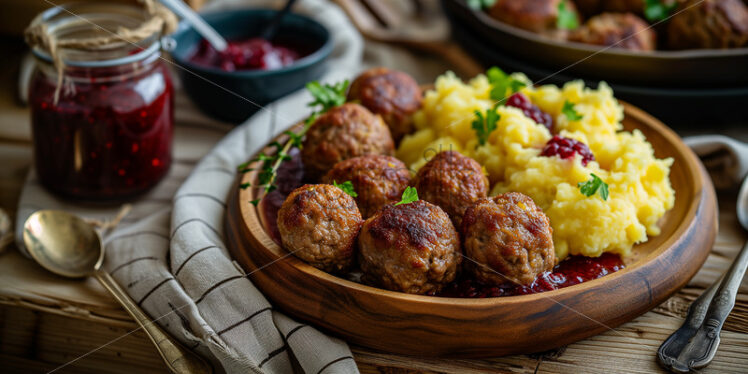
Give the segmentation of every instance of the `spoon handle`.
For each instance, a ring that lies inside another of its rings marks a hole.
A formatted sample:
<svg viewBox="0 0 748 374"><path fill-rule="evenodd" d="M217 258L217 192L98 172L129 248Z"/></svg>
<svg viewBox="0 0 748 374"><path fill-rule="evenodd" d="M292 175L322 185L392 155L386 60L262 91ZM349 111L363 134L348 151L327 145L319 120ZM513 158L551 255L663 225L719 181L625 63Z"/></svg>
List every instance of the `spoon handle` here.
<svg viewBox="0 0 748 374"><path fill-rule="evenodd" d="M161 3L175 13L181 18L185 20L194 27L197 32L202 36L219 52L224 51L227 47L227 42L221 35L200 16L181 0L160 0Z"/></svg>
<svg viewBox="0 0 748 374"><path fill-rule="evenodd" d="M707 313L702 324L694 336L676 359L678 365L688 369L699 369L709 364L713 358L720 342L720 333L724 323L734 306L737 293L744 275L748 266L748 243L746 243L725 276L713 299L712 299Z"/></svg>
<svg viewBox="0 0 748 374"><path fill-rule="evenodd" d="M156 322L152 321L127 294L112 277L109 273L103 270L99 269L94 274L101 284L114 296L148 336L152 340L167 366L172 373L182 373L195 374L212 373L212 368L201 358L191 351L187 350L161 329Z"/></svg>

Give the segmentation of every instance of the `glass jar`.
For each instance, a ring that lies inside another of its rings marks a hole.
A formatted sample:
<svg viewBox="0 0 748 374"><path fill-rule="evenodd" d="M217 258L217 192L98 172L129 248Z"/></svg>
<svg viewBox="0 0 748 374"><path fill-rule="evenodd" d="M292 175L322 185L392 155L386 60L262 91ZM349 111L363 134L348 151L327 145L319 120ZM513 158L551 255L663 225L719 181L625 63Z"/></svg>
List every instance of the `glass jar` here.
<svg viewBox="0 0 748 374"><path fill-rule="evenodd" d="M29 95L36 172L42 185L54 193L79 200L116 201L144 192L156 184L170 168L173 128L173 88L171 78L161 59L160 31L156 31L136 43L119 40L95 47L55 48L62 61L62 85L58 89L59 65L55 64L48 48L33 46L37 67L31 79ZM51 9L41 14L32 22L32 26L43 23L47 33L58 41L94 36L104 37L121 28L135 28L150 17L149 13L138 7L120 4L89 4L79 3Z"/></svg>

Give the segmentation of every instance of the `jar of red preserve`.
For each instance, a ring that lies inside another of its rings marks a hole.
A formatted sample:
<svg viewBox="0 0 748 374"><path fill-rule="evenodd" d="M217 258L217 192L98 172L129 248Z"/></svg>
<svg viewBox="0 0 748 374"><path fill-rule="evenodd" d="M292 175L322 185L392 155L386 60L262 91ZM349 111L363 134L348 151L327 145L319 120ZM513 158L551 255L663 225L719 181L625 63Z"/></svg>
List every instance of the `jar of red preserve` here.
<svg viewBox="0 0 748 374"><path fill-rule="evenodd" d="M146 191L164 177L170 167L173 129L173 88L171 78L161 58L161 36L173 23L173 16L159 8L148 9L126 4L78 3L50 9L39 15L27 30L26 36L36 58L36 68L30 83L29 96L36 172L42 185L60 195L81 200L108 201L120 200Z"/></svg>

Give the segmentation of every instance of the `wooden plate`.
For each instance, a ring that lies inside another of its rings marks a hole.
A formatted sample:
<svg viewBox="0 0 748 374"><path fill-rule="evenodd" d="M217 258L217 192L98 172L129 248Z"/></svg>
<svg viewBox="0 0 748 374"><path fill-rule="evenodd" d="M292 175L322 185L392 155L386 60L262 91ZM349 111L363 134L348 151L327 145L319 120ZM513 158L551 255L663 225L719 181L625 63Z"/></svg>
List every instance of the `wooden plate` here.
<svg viewBox="0 0 748 374"><path fill-rule="evenodd" d="M328 331L354 344L399 354L464 357L482 357L543 351L571 343L615 327L653 308L686 284L704 262L714 242L717 231L716 199L712 184L698 159L673 131L639 109L625 104L625 130L640 129L655 148L656 157L674 157L670 178L676 193L675 206L661 220L662 234L635 247L625 269L598 279L562 289L538 294L484 299L441 298L392 292L356 283L325 273L302 262L277 245L266 232L257 209L248 202L255 199L256 191L235 189L232 193L225 222L231 253L250 275L251 279L276 306L290 315ZM242 175L237 184L256 180L258 174L252 172Z"/></svg>

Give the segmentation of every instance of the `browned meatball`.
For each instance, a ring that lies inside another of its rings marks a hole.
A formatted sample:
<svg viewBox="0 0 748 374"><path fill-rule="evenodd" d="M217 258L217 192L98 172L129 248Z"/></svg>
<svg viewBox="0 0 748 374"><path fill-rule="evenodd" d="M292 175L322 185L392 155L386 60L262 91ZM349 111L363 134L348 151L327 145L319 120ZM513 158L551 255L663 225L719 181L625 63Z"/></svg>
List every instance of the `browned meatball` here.
<svg viewBox="0 0 748 374"><path fill-rule="evenodd" d="M306 262L317 268L330 272L342 272L349 269L354 259L354 251L356 239L363 221L354 200L340 189L331 185L320 184L318 185L305 185L294 190L286 199L278 212L277 225L284 248Z"/></svg>
<svg viewBox="0 0 748 374"><path fill-rule="evenodd" d="M604 13L591 18L582 26L572 32L569 36L569 40L589 44L605 46L613 46L616 48L641 51L653 51L656 47L656 37L655 33L644 20L633 14L629 13Z"/></svg>
<svg viewBox="0 0 748 374"><path fill-rule="evenodd" d="M481 199L468 209L463 220L462 231L466 255L470 260L466 260L466 270L473 274L478 281L497 286L503 285L531 284L540 273L552 270L556 262L551 226L547 217L535 204L532 199L521 193L511 192L491 198Z"/></svg>
<svg viewBox="0 0 748 374"><path fill-rule="evenodd" d="M338 162L355 157L373 154L393 155L394 151L394 144L388 128L379 116L373 114L362 105L348 103L341 106L333 108L321 115L309 129L303 144L302 157L308 177L313 179L321 177Z"/></svg>
<svg viewBox="0 0 748 374"><path fill-rule="evenodd" d="M680 5L668 26L668 46L672 49L710 48L714 49L735 48L745 46L748 42L748 7L739 0L690 0Z"/></svg>
<svg viewBox="0 0 748 374"><path fill-rule="evenodd" d="M359 100L361 104L376 114L380 115L389 127L394 140L399 141L403 136L413 131L412 115L421 108L422 100L422 92L420 86L409 74L380 67L365 71L353 81L348 94L348 100Z"/></svg>
<svg viewBox="0 0 748 374"><path fill-rule="evenodd" d="M565 0L498 0L489 11L489 15L496 19L519 28L549 36L563 38L565 30L558 30L556 25L558 17L559 4ZM568 9L576 13L577 12L575 4L570 0L566 0L566 5Z"/></svg>
<svg viewBox="0 0 748 374"><path fill-rule="evenodd" d="M367 283L379 286L391 290L415 294L422 294L439 291L447 284L455 279L459 265L462 259L458 234L446 213L441 208L424 201L420 200L409 204L389 205L365 221L359 239L359 262L363 275L362 280Z"/></svg>
<svg viewBox="0 0 748 374"><path fill-rule="evenodd" d="M352 183L357 196L355 200L363 217L367 218L377 212L385 205L398 202L410 179L410 172L402 161L390 156L380 155L368 155L339 162L331 169L323 179L324 183L334 184L332 182L343 183L348 180Z"/></svg>
<svg viewBox="0 0 748 374"><path fill-rule="evenodd" d="M481 166L478 162L455 151L442 151L435 156L419 170L411 183L416 189L420 198L439 206L447 212L456 227L460 227L463 215L466 209L479 199L487 196L489 182Z"/></svg>

